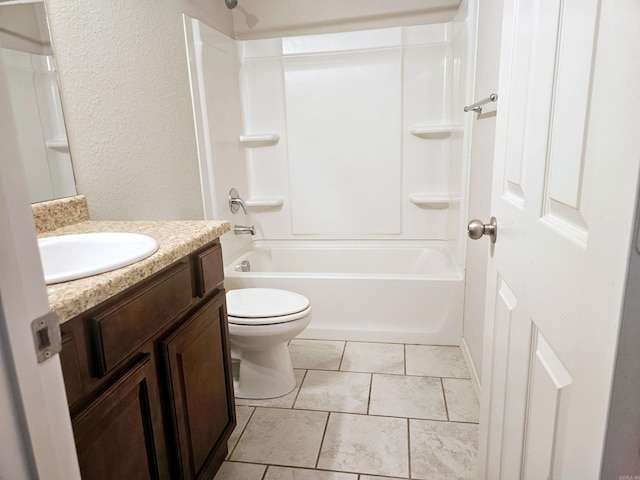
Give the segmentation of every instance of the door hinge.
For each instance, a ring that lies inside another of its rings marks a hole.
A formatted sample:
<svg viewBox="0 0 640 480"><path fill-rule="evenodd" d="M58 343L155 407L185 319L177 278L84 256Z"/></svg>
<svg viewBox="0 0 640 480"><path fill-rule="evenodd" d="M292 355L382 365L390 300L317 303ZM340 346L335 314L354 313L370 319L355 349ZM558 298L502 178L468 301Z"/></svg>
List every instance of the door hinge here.
<svg viewBox="0 0 640 480"><path fill-rule="evenodd" d="M60 324L59 319L56 313L51 311L46 314L32 321L31 326L38 362L41 363L50 358L61 351L62 346L61 341Z"/></svg>

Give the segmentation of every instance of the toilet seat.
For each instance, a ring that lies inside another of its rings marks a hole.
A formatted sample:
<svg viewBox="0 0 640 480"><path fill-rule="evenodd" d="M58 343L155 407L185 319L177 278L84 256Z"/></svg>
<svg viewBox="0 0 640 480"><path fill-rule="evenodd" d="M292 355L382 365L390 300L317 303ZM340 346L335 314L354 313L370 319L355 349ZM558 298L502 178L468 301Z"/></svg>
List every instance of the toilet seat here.
<svg viewBox="0 0 640 480"><path fill-rule="evenodd" d="M267 288L246 288L242 289L231 290L226 293L228 318L230 323L241 325L267 325L287 322L299 319L307 315L311 309L309 300L302 295L286 290Z"/></svg>

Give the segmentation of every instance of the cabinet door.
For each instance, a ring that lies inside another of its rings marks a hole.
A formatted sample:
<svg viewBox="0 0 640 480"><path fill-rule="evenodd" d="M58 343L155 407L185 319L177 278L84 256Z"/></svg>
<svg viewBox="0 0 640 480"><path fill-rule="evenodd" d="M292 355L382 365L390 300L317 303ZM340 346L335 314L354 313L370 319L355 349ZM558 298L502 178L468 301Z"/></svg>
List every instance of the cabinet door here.
<svg viewBox="0 0 640 480"><path fill-rule="evenodd" d="M98 480L137 480L167 478L169 469L163 463L166 453L156 454L158 448L164 449L163 433L160 429L161 424L160 407L155 380L155 373L148 353L113 385L76 416L72 421L81 473L83 479Z"/></svg>
<svg viewBox="0 0 640 480"><path fill-rule="evenodd" d="M222 291L187 321L162 343L170 392L170 409L173 415L175 441L182 478L189 479L212 478L222 462L227 452L227 441L235 425L235 407L233 397L233 387L224 291Z"/></svg>

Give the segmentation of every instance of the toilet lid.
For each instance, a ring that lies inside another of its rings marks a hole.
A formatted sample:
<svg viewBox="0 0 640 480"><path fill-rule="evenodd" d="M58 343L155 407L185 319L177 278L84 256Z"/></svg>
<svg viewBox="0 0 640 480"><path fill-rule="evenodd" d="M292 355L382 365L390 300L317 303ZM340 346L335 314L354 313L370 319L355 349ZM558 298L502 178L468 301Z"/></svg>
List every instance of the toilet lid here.
<svg viewBox="0 0 640 480"><path fill-rule="evenodd" d="M230 290L226 293L227 305L227 310L229 317L249 319L261 319L288 316L302 312L308 309L310 305L309 301L305 296L286 290L266 288L247 288L243 289Z"/></svg>

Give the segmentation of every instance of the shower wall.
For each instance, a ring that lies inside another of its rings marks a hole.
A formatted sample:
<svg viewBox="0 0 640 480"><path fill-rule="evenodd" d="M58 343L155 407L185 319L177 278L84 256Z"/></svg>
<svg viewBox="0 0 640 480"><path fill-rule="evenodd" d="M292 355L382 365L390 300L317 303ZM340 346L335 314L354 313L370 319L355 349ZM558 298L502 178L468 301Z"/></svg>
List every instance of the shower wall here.
<svg viewBox="0 0 640 480"><path fill-rule="evenodd" d="M231 50L232 40L200 22L186 18L186 24L201 164L204 182L210 181L208 218L227 218L234 224L255 224L260 239L333 239L337 240L386 239L449 241L459 262L464 256L458 253L462 229L460 205L465 201L464 135L462 106L465 95L467 38L465 20L440 24L235 42L237 53ZM248 214L231 215L225 201L229 188L237 187L247 204ZM225 255L234 255L248 238L228 238ZM231 79L239 73L239 92Z"/></svg>
<svg viewBox="0 0 640 480"><path fill-rule="evenodd" d="M31 201L39 202L76 194L74 178L57 83L53 57L49 54L38 54L0 48L0 61L4 65L16 124L18 140L21 152L21 161L27 174L27 184Z"/></svg>

